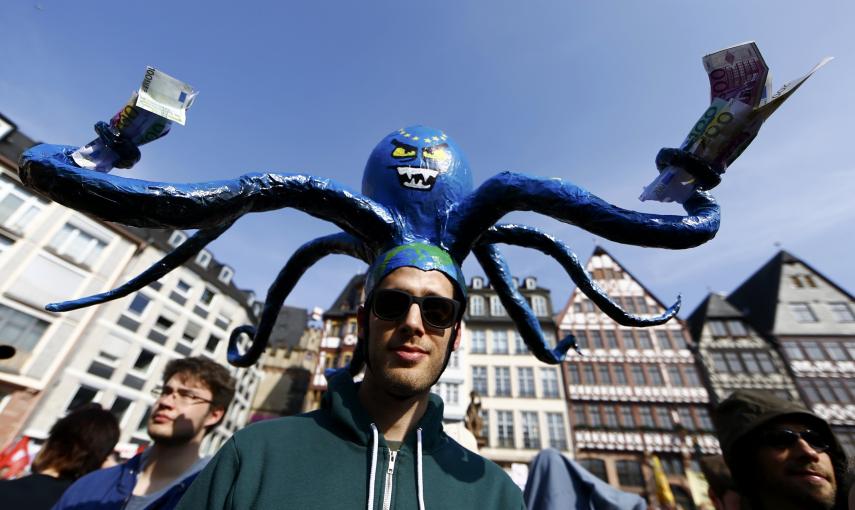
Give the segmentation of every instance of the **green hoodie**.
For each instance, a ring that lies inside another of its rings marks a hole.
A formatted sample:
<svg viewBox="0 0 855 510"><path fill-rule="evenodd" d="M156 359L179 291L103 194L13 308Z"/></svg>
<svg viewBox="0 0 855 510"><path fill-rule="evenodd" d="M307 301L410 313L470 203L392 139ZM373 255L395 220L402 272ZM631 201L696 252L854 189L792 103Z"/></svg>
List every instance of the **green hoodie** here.
<svg viewBox="0 0 855 510"><path fill-rule="evenodd" d="M357 387L346 372L332 378L320 410L303 415L260 422L238 432L226 443L186 492L176 510L205 509L337 509L341 508L396 509L523 509L522 493L499 466L462 447L442 431L443 403L436 395L431 395L426 413L394 455L358 401ZM373 505L368 501L373 472ZM423 494L424 505L419 504L419 492ZM417 452L421 435L421 456Z"/></svg>

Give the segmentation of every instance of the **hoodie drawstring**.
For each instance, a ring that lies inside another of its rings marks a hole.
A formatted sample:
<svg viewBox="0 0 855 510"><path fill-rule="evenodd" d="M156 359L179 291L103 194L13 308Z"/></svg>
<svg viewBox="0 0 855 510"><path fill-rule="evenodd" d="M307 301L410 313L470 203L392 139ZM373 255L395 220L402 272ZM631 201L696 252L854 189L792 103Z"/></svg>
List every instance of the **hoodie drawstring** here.
<svg viewBox="0 0 855 510"><path fill-rule="evenodd" d="M373 422L370 426L372 431L372 460L369 478L368 498L367 509L373 510L374 504L374 489L376 478L376 469L379 446L378 431L376 426ZM423 494L423 474L422 451L422 428L417 428L417 451L416 456L417 478L417 486L418 506L419 510L425 510Z"/></svg>
<svg viewBox="0 0 855 510"><path fill-rule="evenodd" d="M377 459L379 446L378 433L376 425L371 423L373 449L372 452L372 460L369 479L368 498L367 510L373 510L374 506L374 489L376 474Z"/></svg>
<svg viewBox="0 0 855 510"><path fill-rule="evenodd" d="M418 505L419 510L425 510L423 495L423 476L422 453L422 429L418 427L417 432L417 483Z"/></svg>

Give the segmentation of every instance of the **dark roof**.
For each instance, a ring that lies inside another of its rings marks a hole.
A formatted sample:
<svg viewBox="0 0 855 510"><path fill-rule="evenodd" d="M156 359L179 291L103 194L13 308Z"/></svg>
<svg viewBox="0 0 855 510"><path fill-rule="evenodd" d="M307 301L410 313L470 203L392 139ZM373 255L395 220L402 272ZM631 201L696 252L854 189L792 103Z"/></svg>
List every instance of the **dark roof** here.
<svg viewBox="0 0 855 510"><path fill-rule="evenodd" d="M15 168L17 168L17 163L21 155L24 151L38 143L16 130L10 133L7 137L0 141L0 158L4 159Z"/></svg>
<svg viewBox="0 0 855 510"><path fill-rule="evenodd" d="M356 314L358 308L362 301L362 293L366 275L364 274L356 274L348 283L333 303L331 307L324 313L324 318L338 318Z"/></svg>
<svg viewBox="0 0 855 510"><path fill-rule="evenodd" d="M700 339L703 326L707 320L714 319L723 319L732 318L744 319L743 315L727 301L724 295L719 293L711 293L702 301L690 315L686 321L688 325L691 335L695 342L700 342Z"/></svg>
<svg viewBox="0 0 855 510"><path fill-rule="evenodd" d="M274 327L271 333L268 346L274 348L288 348L298 346L303 333L307 325L308 315L306 309L288 306L283 306L279 313Z"/></svg>
<svg viewBox="0 0 855 510"><path fill-rule="evenodd" d="M763 333L768 333L773 329L778 299L783 264L797 261L790 254L782 250L736 288L727 298L745 316L755 329Z"/></svg>

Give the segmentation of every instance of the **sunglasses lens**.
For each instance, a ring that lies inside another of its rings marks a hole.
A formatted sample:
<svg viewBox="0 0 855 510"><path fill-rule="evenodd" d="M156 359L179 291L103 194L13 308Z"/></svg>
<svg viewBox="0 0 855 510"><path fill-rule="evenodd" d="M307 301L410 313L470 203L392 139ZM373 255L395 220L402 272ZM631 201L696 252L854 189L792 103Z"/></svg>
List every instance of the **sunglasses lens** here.
<svg viewBox="0 0 855 510"><path fill-rule="evenodd" d="M785 448L789 447L797 442L799 438L799 435L792 431L788 430L773 430L766 433L764 437L764 441L766 445L775 448Z"/></svg>
<svg viewBox="0 0 855 510"><path fill-rule="evenodd" d="M373 309L376 316L381 319L386 320L395 320L406 314L410 306L411 300L410 295L399 291L387 289L377 291L374 300Z"/></svg>
<svg viewBox="0 0 855 510"><path fill-rule="evenodd" d="M811 430L806 430L801 433L801 438L805 440L814 450L820 453L829 449L829 444L827 440L819 433Z"/></svg>
<svg viewBox="0 0 855 510"><path fill-rule="evenodd" d="M448 328L454 324L455 316L455 301L447 298L439 297L427 297L423 300L422 307L422 315L425 322L432 326L439 328Z"/></svg>

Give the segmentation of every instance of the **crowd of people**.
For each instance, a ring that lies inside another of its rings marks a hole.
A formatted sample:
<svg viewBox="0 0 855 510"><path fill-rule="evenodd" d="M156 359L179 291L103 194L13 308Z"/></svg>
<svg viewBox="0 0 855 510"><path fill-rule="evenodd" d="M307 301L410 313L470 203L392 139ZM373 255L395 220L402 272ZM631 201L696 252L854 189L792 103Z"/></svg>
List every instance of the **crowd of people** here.
<svg viewBox="0 0 855 510"><path fill-rule="evenodd" d="M212 459L198 457L203 437L220 423L235 392L235 382L224 367L204 357L177 359L168 364L146 427L153 445L124 463L116 464L110 458L120 433L115 417L95 404L74 411L57 422L32 465L30 476L0 482L0 504L5 508L79 510L330 508L477 508L494 509L598 508L613 509L644 508L643 499L616 490L589 474L578 474L571 460L551 451L534 462L524 494L499 466L466 449L442 432L443 402L430 391L460 344L461 321L466 303L466 286L457 265L449 256L414 257L399 250L385 255L368 272L365 303L358 311L358 341L351 367L329 377L329 389L319 410L307 414L256 423L236 433ZM709 496L717 510L810 510L855 509L849 501L848 458L827 422L801 405L757 390L738 390L716 407L713 416L723 455L703 459L702 467L709 484ZM361 383L352 377L365 369Z"/></svg>

